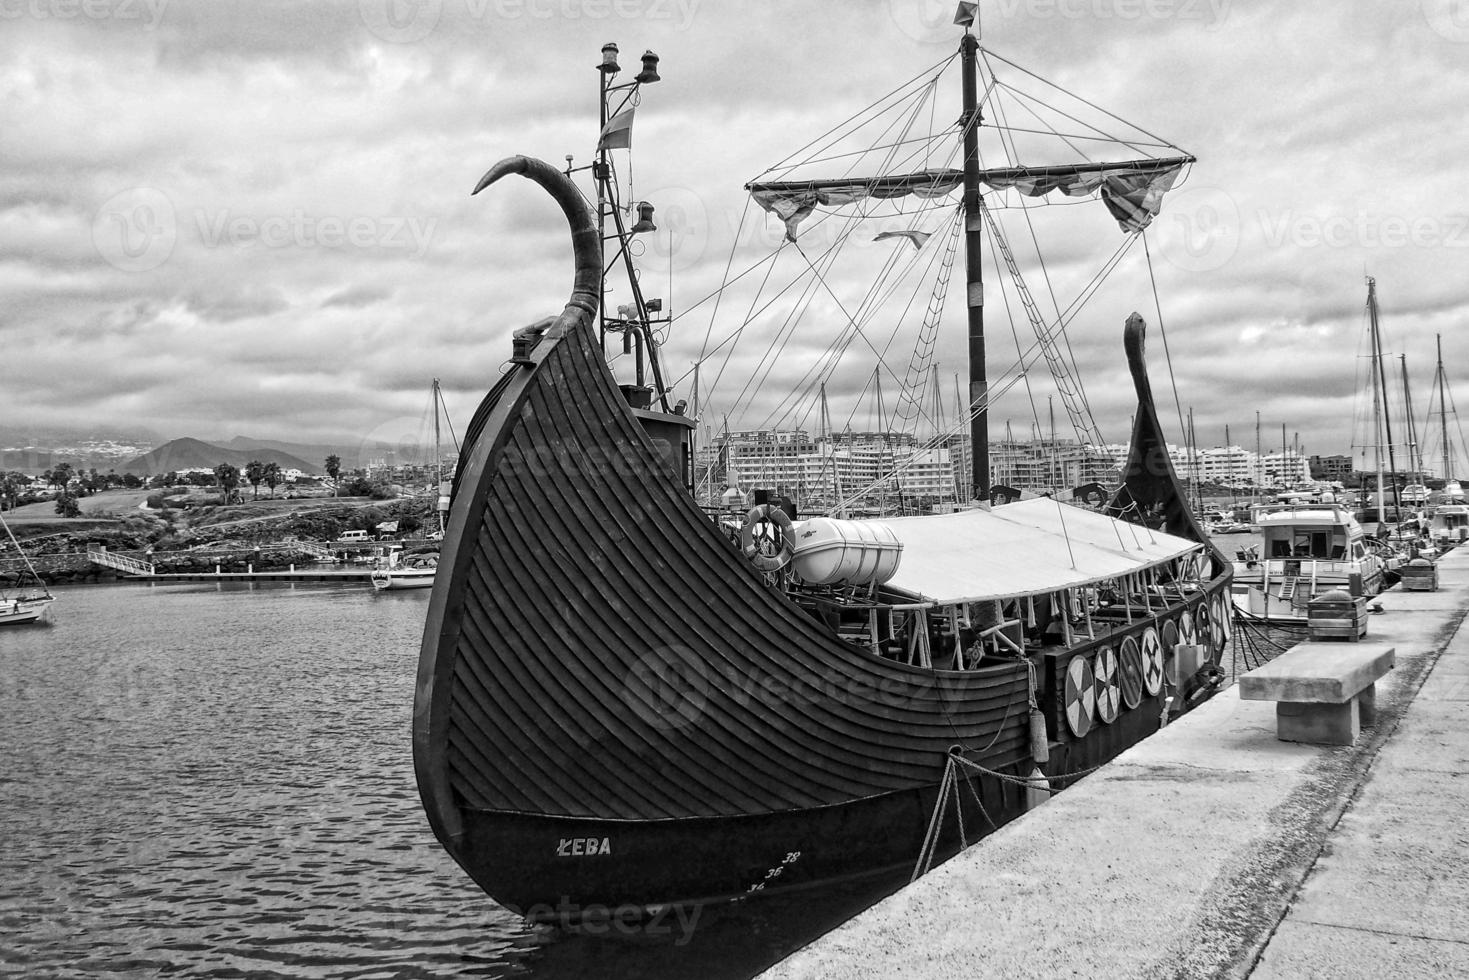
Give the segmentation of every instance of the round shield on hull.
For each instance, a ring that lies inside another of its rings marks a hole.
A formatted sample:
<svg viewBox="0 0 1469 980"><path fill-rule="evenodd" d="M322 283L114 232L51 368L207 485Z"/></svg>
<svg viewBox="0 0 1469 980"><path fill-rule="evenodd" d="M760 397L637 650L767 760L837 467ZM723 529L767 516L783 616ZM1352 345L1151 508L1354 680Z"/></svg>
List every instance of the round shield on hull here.
<svg viewBox="0 0 1469 980"><path fill-rule="evenodd" d="M1096 701L1095 678L1091 667L1085 657L1075 655L1067 665L1065 680L1065 713L1068 726L1077 738L1084 737L1091 728L1095 717Z"/></svg>
<svg viewBox="0 0 1469 980"><path fill-rule="evenodd" d="M1109 724L1116 720L1120 709L1121 697L1119 688L1118 665L1116 653L1111 646L1104 646L1098 652L1095 663L1096 713L1097 719L1104 724Z"/></svg>

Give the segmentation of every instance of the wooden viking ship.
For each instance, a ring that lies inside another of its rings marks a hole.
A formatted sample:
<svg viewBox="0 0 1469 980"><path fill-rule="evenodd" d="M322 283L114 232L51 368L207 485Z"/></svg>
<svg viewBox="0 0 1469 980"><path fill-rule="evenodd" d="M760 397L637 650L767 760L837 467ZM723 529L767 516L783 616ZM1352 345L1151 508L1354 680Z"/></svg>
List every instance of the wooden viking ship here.
<svg viewBox="0 0 1469 980"><path fill-rule="evenodd" d="M510 366L481 402L465 442L423 641L413 718L414 759L423 805L441 845L495 901L533 920L565 921L615 910L709 903L928 866L1000 826L1149 735L1214 689L1228 632L1230 564L1212 547L1188 508L1171 463L1144 365L1144 321L1128 317L1123 337L1137 402L1121 483L1099 509L1043 497L990 507L988 473L973 478L974 504L945 513L857 520L791 511L773 496L755 498L735 536L695 500L689 450L695 421L660 386L618 385L599 334L605 232L569 176L536 159L512 156L491 168L475 192L513 174L533 180L556 200L570 225L576 280L562 313L516 332ZM651 358L656 347L642 298L617 320ZM1011 181L1107 180L1106 167L1008 176ZM771 201L825 189L764 181L757 190ZM973 208L982 176L969 153L958 181ZM1118 164L1118 188L1163 164ZM966 31L961 51L972 97L975 39Z"/></svg>

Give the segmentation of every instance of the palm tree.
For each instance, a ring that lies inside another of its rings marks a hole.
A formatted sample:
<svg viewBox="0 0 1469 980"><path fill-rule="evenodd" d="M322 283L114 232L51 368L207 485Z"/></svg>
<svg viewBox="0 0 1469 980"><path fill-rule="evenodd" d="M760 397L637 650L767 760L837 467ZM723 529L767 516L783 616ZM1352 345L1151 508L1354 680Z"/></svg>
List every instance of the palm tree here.
<svg viewBox="0 0 1469 980"><path fill-rule="evenodd" d="M251 460L247 465L245 469L245 476L252 486L252 500L258 499L258 487L263 480L265 464L258 460Z"/></svg>
<svg viewBox="0 0 1469 980"><path fill-rule="evenodd" d="M283 480L283 476L280 466L277 462L272 461L264 465L262 474L262 478L270 490L272 499L275 497L275 488Z"/></svg>
<svg viewBox="0 0 1469 980"><path fill-rule="evenodd" d="M228 463L222 463L214 468L214 473L220 485L222 494L222 503L228 504L232 495L240 483L241 475L238 468Z"/></svg>
<svg viewBox="0 0 1469 980"><path fill-rule="evenodd" d="M324 462L326 471L328 475L333 481L333 495L335 498L338 494L339 477L341 470L341 462L339 456L333 454L326 457Z"/></svg>

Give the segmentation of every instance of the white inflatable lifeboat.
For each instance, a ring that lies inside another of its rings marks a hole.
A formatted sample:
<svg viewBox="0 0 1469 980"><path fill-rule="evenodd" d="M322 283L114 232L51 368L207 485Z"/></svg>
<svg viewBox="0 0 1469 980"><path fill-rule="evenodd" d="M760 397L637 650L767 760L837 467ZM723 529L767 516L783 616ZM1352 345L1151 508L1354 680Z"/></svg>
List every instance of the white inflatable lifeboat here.
<svg viewBox="0 0 1469 980"><path fill-rule="evenodd" d="M792 560L794 570L805 582L815 585L858 585L883 584L897 572L903 545L891 527L876 522L845 520L820 517L807 520L794 529Z"/></svg>

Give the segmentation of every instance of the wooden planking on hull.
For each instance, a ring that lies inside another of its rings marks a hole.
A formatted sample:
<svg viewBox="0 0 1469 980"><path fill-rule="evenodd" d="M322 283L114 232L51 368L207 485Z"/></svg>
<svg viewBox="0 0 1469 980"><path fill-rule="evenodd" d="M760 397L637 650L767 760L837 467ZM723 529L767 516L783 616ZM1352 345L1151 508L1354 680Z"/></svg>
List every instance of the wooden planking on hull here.
<svg viewBox="0 0 1469 980"><path fill-rule="evenodd" d="M549 351L514 409L515 422L483 494L475 563L487 584L466 607L456 659L450 740L477 763L460 777L459 793L479 805L622 818L706 815L825 805L910 786L941 771L946 747L957 742L1012 749L1025 738L1014 706L1025 698L1025 667L1011 664L947 678L873 658L824 634L805 612L766 588L657 462L581 331L577 330ZM696 648L705 683L696 725L661 726L629 709L627 683L651 653ZM537 460L570 461L575 479L549 479ZM567 385L604 395L596 406L559 397ZM586 792L598 785L641 788L636 800ZM730 623L751 623L749 635L732 633ZM620 595L639 599L635 615Z"/></svg>

